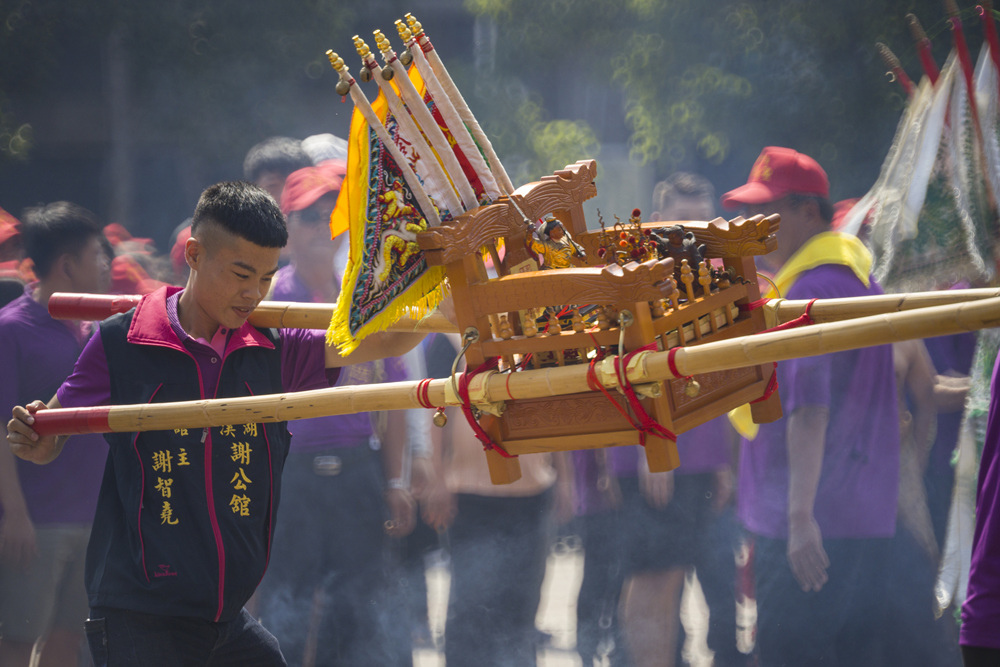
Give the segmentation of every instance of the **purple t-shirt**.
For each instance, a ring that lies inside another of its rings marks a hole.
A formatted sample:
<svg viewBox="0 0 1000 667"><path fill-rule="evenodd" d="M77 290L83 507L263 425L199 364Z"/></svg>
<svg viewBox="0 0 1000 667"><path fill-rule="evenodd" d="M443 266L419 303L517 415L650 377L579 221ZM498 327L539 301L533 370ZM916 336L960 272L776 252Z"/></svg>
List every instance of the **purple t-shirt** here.
<svg viewBox="0 0 1000 667"><path fill-rule="evenodd" d="M899 445L898 407L891 345L885 345L787 361L778 363L779 392L785 419L761 426L756 440L742 442L737 512L747 529L764 537L787 539L789 472L786 437L787 417L801 407L828 407L829 416L821 474L813 512L824 538L855 538L888 537L894 535L898 491ZM823 265L803 273L786 296L790 299L833 298L880 294L881 290L873 281L867 289L847 266Z"/></svg>
<svg viewBox="0 0 1000 667"><path fill-rule="evenodd" d="M692 474L712 472L730 465L728 424L725 417L716 418L678 436L677 444L680 465L675 471L679 474ZM599 470L592 450L573 451L575 491L575 506L577 515L585 515L606 509L602 500L602 496L596 487ZM619 477L633 477L637 475L639 457L646 455L638 444L607 448L607 463L609 472Z"/></svg>
<svg viewBox="0 0 1000 667"><path fill-rule="evenodd" d="M962 609L962 624L960 634L960 643L965 645L1000 649L1000 444L1000 424L998 420L998 404L1000 397L998 382L998 372L1000 361L998 357L994 370L991 383L991 401L983 450L980 464L976 508L976 519L967 596Z"/></svg>
<svg viewBox="0 0 1000 667"><path fill-rule="evenodd" d="M285 391L290 392L324 388L337 379L337 369L325 369L325 332L305 329L280 329L282 370L282 380ZM107 359L100 335L95 335L86 344L72 373L58 389L57 396L61 405L68 408L107 405L110 401L111 391ZM205 397L212 397L221 372L220 354L209 345L190 336L181 328L177 318L177 304L181 291L167 298L167 313L171 324L184 346L197 362L202 376L202 389ZM202 398L193 396L192 401Z"/></svg>
<svg viewBox="0 0 1000 667"><path fill-rule="evenodd" d="M356 413L352 414L300 420L289 423L289 430L292 434L291 451L296 452L316 451L323 449L355 446L368 443L374 431L370 413ZM344 386L403 381L409 379L402 359L395 358L343 367L335 386ZM313 294L299 280L291 264L280 269L275 276L272 291L272 298L280 301L313 302Z"/></svg>
<svg viewBox="0 0 1000 667"><path fill-rule="evenodd" d="M32 298L30 285L24 294L0 310L0 366L4 371L4 380L0 385L0 411L9 416L13 407L39 399L47 402L72 370L83 346L84 336L80 328L67 322L54 320L42 305ZM79 435L69 438L60 456L50 464L44 466L17 459L18 476L32 521L37 525L64 523L92 523L108 449L101 435Z"/></svg>

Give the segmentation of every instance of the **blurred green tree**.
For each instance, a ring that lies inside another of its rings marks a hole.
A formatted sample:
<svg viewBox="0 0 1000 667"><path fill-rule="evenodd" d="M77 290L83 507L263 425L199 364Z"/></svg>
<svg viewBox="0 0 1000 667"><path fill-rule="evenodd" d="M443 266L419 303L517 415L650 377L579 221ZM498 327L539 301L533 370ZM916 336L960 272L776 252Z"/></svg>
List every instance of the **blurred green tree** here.
<svg viewBox="0 0 1000 667"><path fill-rule="evenodd" d="M873 181L906 101L900 87L888 81L874 48L877 41L885 42L897 53L914 79L920 78L919 62L904 17L909 11L919 16L932 40L940 64L952 45L940 0L844 0L834 3L817 0L723 0L709 4L695 0L555 0L466 0L466 8L497 26L497 70L487 91L493 101L498 90L519 91L543 111L532 122L550 122L553 114L585 127L587 119L558 104L570 86L608 86L607 94L618 96L630 156L639 163L653 165L659 177L678 169L711 172L720 180L743 178L763 144L789 145L814 156L828 168L846 197L862 193ZM500 154L526 156L529 162L540 163L529 132L500 131ZM513 123L508 103L478 105L486 110L484 125L508 129ZM976 49L981 42L977 10L969 6L962 14L970 44ZM600 141L609 134L608 128L598 128L594 134Z"/></svg>

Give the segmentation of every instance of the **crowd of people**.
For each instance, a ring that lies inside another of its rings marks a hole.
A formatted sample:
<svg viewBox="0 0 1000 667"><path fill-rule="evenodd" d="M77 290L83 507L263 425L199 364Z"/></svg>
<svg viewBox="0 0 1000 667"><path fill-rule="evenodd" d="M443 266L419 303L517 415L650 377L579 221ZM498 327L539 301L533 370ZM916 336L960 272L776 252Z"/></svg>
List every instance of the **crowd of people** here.
<svg viewBox="0 0 1000 667"><path fill-rule="evenodd" d="M950 616L935 617L933 590L950 494L950 466L974 343L971 335L874 347L778 363L777 378L784 418L756 428L734 413L679 435L680 468L650 473L640 445L521 457L522 477L512 485L492 485L478 439L459 414L434 429L430 414L393 412L324 417L291 422L92 436L40 437L32 427L35 413L44 409L242 396L450 375L461 342L452 335L376 334L345 359L325 343L323 331L257 329L246 320L262 299L332 304L337 299L346 261L347 231L328 227L346 171L346 143L328 135L299 140L275 136L249 149L242 178L205 188L190 219L175 228L166 252L72 203L56 202L0 218L0 353L6 374L0 405L14 416L3 428L11 446L0 448L0 666L43 665L412 665L414 648L430 643L423 556L443 548L451 565L443 653L447 665L533 666L546 638L534 625L556 524L581 537L585 565L576 603L576 648L583 665L683 665L682 591L698 582L707 604L708 642L716 666L960 665L958 626ZM778 249L759 260L781 297L799 299L879 295L862 240L839 232L827 174L814 159L790 149L767 146L753 166L746 184L721 196L721 206L750 215L779 213ZM984 505L962 634L967 665L997 664L995 553L992 505ZM704 178L679 172L656 186L650 219L675 222L715 218L716 191ZM56 320L45 309L54 292L144 294L137 308L94 325ZM756 601L754 646L737 642L737 606ZM995 502L997 465L984 455L984 502ZM991 419L986 455L998 438Z"/></svg>

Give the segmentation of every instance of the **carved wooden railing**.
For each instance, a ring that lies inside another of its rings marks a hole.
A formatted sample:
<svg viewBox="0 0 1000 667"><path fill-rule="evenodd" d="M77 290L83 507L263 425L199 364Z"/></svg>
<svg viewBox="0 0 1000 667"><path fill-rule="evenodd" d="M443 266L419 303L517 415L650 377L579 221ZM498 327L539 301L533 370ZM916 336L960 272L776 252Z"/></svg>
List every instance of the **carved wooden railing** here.
<svg viewBox="0 0 1000 667"><path fill-rule="evenodd" d="M516 190L513 194L417 236L429 264L446 266L460 331L474 331L479 338L466 347L467 368L478 368L488 359L499 358L502 372L516 373L525 368L589 362L599 349L628 352L652 343L663 349L755 333L765 328L762 312L747 307L761 298L753 257L775 249L778 217L682 223L705 248L705 258L722 265L676 266L673 258L605 267L597 254L602 232L587 231L581 203L596 195L596 163L588 159ZM635 443L640 439L634 427L602 393L590 393L540 399L510 400L479 417L480 426L510 455ZM763 397L774 368L757 366L677 379L642 388L641 406L667 431L677 435L744 403ZM557 217L586 251L588 267L538 270L527 247L532 222L549 213ZM651 471L670 470L680 465L673 439L648 435L645 448ZM495 483L511 482L520 475L517 460L487 449L491 475ZM756 421L770 421L780 416L780 406L775 395L753 406ZM643 223L642 227L663 227L666 223ZM496 249L502 245L506 254L501 261ZM554 311L564 311L562 327ZM492 257L492 269L483 258ZM586 322L581 310L591 313Z"/></svg>

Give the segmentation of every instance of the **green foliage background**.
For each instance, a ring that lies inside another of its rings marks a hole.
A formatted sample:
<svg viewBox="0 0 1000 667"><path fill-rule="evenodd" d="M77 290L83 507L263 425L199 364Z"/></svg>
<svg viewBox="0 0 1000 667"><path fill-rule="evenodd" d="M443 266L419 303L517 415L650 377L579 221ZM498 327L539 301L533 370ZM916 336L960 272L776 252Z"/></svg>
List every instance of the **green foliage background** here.
<svg viewBox="0 0 1000 667"><path fill-rule="evenodd" d="M62 168L87 173L102 169L104 144L47 144L35 114L54 105L72 110L83 98L100 107L111 55L127 65L128 120L136 158L154 181L137 167L136 212L140 228L178 223L200 189L213 179L236 177L248 146L273 133L299 136L326 131L346 133L351 104L341 105L333 93L334 77L323 56L327 48L351 53L350 36L380 27L396 41L391 21L412 10L422 21L515 180L522 183L574 161L625 148L632 165L659 180L677 168L704 173L722 190L741 183L762 145L788 145L819 158L832 176L835 198L861 195L873 182L905 103L900 87L888 80L873 47L878 40L889 44L915 79L920 66L903 18L914 11L931 35L939 63L952 46L939 0L719 0L710 3L687 0L393 0L365 4L320 0L278 3L255 0L0 0L0 205L17 212L26 197L73 198L78 193L35 187L39 178L65 179L48 161L62 159ZM962 7L970 45L982 44L975 8ZM83 203L100 210L116 183L103 176L101 197ZM89 108L104 126L91 133L112 133L111 121ZM179 175L164 177L167 162ZM79 185L93 190L94 178Z"/></svg>
<svg viewBox="0 0 1000 667"><path fill-rule="evenodd" d="M490 17L499 27L497 78L512 77L522 81L526 98L542 109L558 109L558 80L569 70L579 81L609 83L608 94L619 96L631 159L653 167L658 179L679 168L711 174L721 187L744 178L762 145L790 145L821 160L844 197L860 195L872 184L906 100L900 87L888 79L874 48L877 41L892 47L914 80L922 73L904 17L909 11L917 14L931 38L940 64L952 46L942 2L893 0L772 0L768 1L626 0L617 3L598 0L465 0L466 7L478 15ZM532 169L544 173L546 149L533 141L534 132L513 129L530 117L508 112L519 105L508 101L509 109L493 120L509 130L501 133L504 154L525 154ZM978 12L970 6L961 9L967 37L974 50L982 43ZM585 132L585 124L576 119L575 133ZM599 142L606 132L593 128ZM508 83L494 88L518 89ZM559 110L572 119L572 109Z"/></svg>

